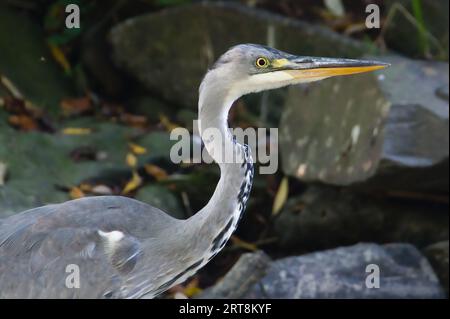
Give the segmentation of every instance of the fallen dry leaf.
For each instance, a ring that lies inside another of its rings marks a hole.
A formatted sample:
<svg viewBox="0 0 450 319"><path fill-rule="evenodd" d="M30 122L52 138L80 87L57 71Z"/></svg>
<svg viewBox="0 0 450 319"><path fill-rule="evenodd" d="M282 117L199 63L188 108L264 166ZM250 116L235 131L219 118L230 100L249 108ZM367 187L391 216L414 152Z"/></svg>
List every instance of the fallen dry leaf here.
<svg viewBox="0 0 450 319"><path fill-rule="evenodd" d="M188 298L184 293L180 292L175 292L173 295L173 299L188 299Z"/></svg>
<svg viewBox="0 0 450 319"><path fill-rule="evenodd" d="M234 235L230 237L233 244L234 245L240 248L242 248L250 251L254 251L258 250L258 247L254 244L244 241L237 237L237 236Z"/></svg>
<svg viewBox="0 0 450 319"><path fill-rule="evenodd" d="M147 123L147 118L144 116L140 115L136 115L127 113L122 113L124 114L120 114L120 118L121 122L133 127L140 128L145 127Z"/></svg>
<svg viewBox="0 0 450 319"><path fill-rule="evenodd" d="M79 189L84 192L91 192L92 190L92 185L85 183L83 183L79 185Z"/></svg>
<svg viewBox="0 0 450 319"><path fill-rule="evenodd" d="M75 115L79 115L91 110L92 109L92 105L91 100L89 97L82 97L80 98L67 98L62 100L61 103L61 107L63 111L63 114L67 116Z"/></svg>
<svg viewBox="0 0 450 319"><path fill-rule="evenodd" d="M344 31L344 34L349 35L351 35L355 33L364 32L367 30L367 27L364 21L359 23L354 23L347 25Z"/></svg>
<svg viewBox="0 0 450 319"><path fill-rule="evenodd" d="M69 155L72 160L76 162L87 161L91 161L100 160L99 158L99 154L100 152L91 146L79 146L71 151Z"/></svg>
<svg viewBox="0 0 450 319"><path fill-rule="evenodd" d="M34 118L38 118L43 116L43 111L36 106L30 101L17 98L11 96L7 96L2 99L4 109L5 108L8 112L18 115L25 114L23 115L28 115Z"/></svg>
<svg viewBox="0 0 450 319"><path fill-rule="evenodd" d="M137 144L129 142L128 145L132 153L134 153L136 155L142 155L146 153L147 153L147 149Z"/></svg>
<svg viewBox="0 0 450 319"><path fill-rule="evenodd" d="M4 76L0 76L0 81L3 86L9 91L14 98L23 100L23 96L19 90L8 78Z"/></svg>
<svg viewBox="0 0 450 319"><path fill-rule="evenodd" d="M273 216L277 215L281 210L283 207L288 197L289 189L288 178L284 177L281 182L280 184L274 200L273 206L272 213Z"/></svg>
<svg viewBox="0 0 450 319"><path fill-rule="evenodd" d="M0 163L0 186L3 186L5 182L7 170L7 165L5 163L1 162Z"/></svg>
<svg viewBox="0 0 450 319"><path fill-rule="evenodd" d="M35 119L28 115L23 114L19 115L11 115L8 120L10 124L16 127L21 130L26 131L36 130L40 127L39 126Z"/></svg>
<svg viewBox="0 0 450 319"><path fill-rule="evenodd" d="M183 291L183 295L184 295L189 298L190 298L202 292L202 290L199 286L199 281L197 277L192 280L184 287Z"/></svg>
<svg viewBox="0 0 450 319"><path fill-rule="evenodd" d="M27 112L26 103L24 100L16 98L11 96L8 96L3 98L4 107L8 112L16 114L26 114Z"/></svg>
<svg viewBox="0 0 450 319"><path fill-rule="evenodd" d="M166 171L158 166L153 164L146 164L144 167L144 168L147 173L148 174L154 177L157 181L161 181L167 179L168 175Z"/></svg>
<svg viewBox="0 0 450 319"><path fill-rule="evenodd" d="M134 168L137 166L138 160L136 156L132 153L128 153L126 156L126 163L129 167Z"/></svg>
<svg viewBox="0 0 450 319"><path fill-rule="evenodd" d="M133 171L131 180L126 184L122 192L123 195L128 194L133 191L137 189L142 183L142 179L138 174L136 171Z"/></svg>
<svg viewBox="0 0 450 319"><path fill-rule="evenodd" d="M78 187L72 187L69 193L70 198L73 199L77 199L81 198L85 196L85 193Z"/></svg>
<svg viewBox="0 0 450 319"><path fill-rule="evenodd" d="M113 193L112 189L109 187L105 185L96 185L98 186L94 186L91 190L92 193L96 195L112 195Z"/></svg>
<svg viewBox="0 0 450 319"><path fill-rule="evenodd" d="M170 132L175 129L179 127L181 127L180 126L176 124L171 122L168 117L162 114L160 114L159 117L161 125L169 132Z"/></svg>
<svg viewBox="0 0 450 319"><path fill-rule="evenodd" d="M92 133L92 129L88 128L66 128L62 130L62 133L65 135L88 135Z"/></svg>
<svg viewBox="0 0 450 319"><path fill-rule="evenodd" d="M70 73L71 71L71 66L64 53L59 46L49 43L49 47L52 55L54 59L63 69L66 73Z"/></svg>
<svg viewBox="0 0 450 319"><path fill-rule="evenodd" d="M345 9L343 4L341 0L324 0L324 4L331 14L335 15L333 16L341 17L345 15Z"/></svg>

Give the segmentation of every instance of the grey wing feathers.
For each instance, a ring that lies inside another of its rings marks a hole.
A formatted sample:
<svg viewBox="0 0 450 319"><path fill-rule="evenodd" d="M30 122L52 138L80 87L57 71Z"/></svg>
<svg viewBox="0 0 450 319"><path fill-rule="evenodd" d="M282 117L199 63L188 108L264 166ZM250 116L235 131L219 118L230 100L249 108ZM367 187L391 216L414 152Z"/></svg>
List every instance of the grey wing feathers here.
<svg viewBox="0 0 450 319"><path fill-rule="evenodd" d="M105 233L100 230L98 233L102 240L101 241L103 250L108 257L111 264L114 268L122 274L126 274L132 271L139 257L142 253L141 243L135 238L131 236L126 235L118 231L114 231L109 233Z"/></svg>
<svg viewBox="0 0 450 319"><path fill-rule="evenodd" d="M12 216L7 219L4 219L0 225L0 252L7 250L11 252L17 252L20 250L26 250L30 249L35 238L29 238L34 237L32 228L36 221L35 215L39 215L42 219L54 211L54 205L50 205L45 207L45 210L41 208L34 209Z"/></svg>
<svg viewBox="0 0 450 319"><path fill-rule="evenodd" d="M120 297L121 284L126 281L126 276L132 272L142 255L142 241L147 239L155 231L160 230L172 222L172 218L164 213L145 204L128 198L108 196L89 198L33 209L0 221L0 297L35 297L54 298L83 296L95 298L105 296ZM82 288L67 290L65 283L67 277L66 268L70 264L79 265Z"/></svg>

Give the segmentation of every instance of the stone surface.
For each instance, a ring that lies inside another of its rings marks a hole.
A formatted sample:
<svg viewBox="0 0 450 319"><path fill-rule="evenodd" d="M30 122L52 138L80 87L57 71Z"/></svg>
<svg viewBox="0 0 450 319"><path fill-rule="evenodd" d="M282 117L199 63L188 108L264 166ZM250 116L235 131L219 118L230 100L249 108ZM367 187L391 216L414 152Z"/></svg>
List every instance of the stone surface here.
<svg viewBox="0 0 450 319"><path fill-rule="evenodd" d="M222 4L200 3L166 10L129 19L113 28L110 33L110 40L112 44L114 58L117 64L134 76L149 90L174 103L185 106L197 107L197 89L206 70L215 60L231 46L242 43L253 43L268 44L282 50L303 55L345 56L350 57L360 56L369 49L363 44L337 34L324 28L235 4Z"/></svg>
<svg viewBox="0 0 450 319"><path fill-rule="evenodd" d="M449 292L449 240L443 241L429 246L424 249L424 253L427 258L434 269L444 288L448 298Z"/></svg>
<svg viewBox="0 0 450 319"><path fill-rule="evenodd" d="M44 34L38 25L34 23L32 19L24 14L19 13L0 4L0 75L8 78L17 88L25 98L54 115L58 113L61 99L72 95L73 91L59 66L54 63L45 42Z"/></svg>
<svg viewBox="0 0 450 319"><path fill-rule="evenodd" d="M136 199L158 208L175 218L182 219L186 218L183 208L178 197L171 192L168 188L160 185L149 185L144 187L139 190L135 197Z"/></svg>
<svg viewBox="0 0 450 319"><path fill-rule="evenodd" d="M0 162L0 186L3 186L5 182L7 171L7 167L5 163Z"/></svg>
<svg viewBox="0 0 450 319"><path fill-rule="evenodd" d="M275 261L268 270L266 276L245 294L245 298L401 298L444 298L444 293L428 261L413 246L406 244L391 244L383 246L372 244L359 244L354 246L325 251L294 257L290 257ZM366 267L370 264L378 265L380 272L380 288L367 288L366 283L367 276L371 273L366 272Z"/></svg>
<svg viewBox="0 0 450 319"><path fill-rule="evenodd" d="M119 98L129 89L126 85L127 80L114 65L110 53L110 48L106 40L108 29L105 23L105 20L102 21L82 34L80 53L80 57L82 62L83 67L87 70L89 76L88 80L91 87L95 87L97 91L110 97Z"/></svg>
<svg viewBox="0 0 450 319"><path fill-rule="evenodd" d="M445 89L448 85L448 63L416 61L394 56L386 56L376 58L392 64L390 68L370 74L330 79L306 86L290 88L285 110L280 125L280 145L283 171L306 182L320 182L336 185L351 185L363 183L367 186L383 189L425 191L448 191L449 117L448 99L445 98Z"/></svg>
<svg viewBox="0 0 450 319"><path fill-rule="evenodd" d="M409 202L391 199L386 200L333 187L314 186L309 188L302 196L291 198L274 223L274 229L281 247L296 251L312 251L337 247L337 246L354 244L362 241L369 242L407 242L412 243L419 247L424 247L435 242L449 239L449 216L445 205L433 205L429 203Z"/></svg>
<svg viewBox="0 0 450 319"><path fill-rule="evenodd" d="M436 58L448 61L449 55L449 0L422 0L420 3L425 29L430 35L425 40L426 44L422 44L421 36L417 26L412 24L410 20L406 18L403 12L397 10L390 23L385 30L385 39L389 47L409 56L418 57L422 57L426 54L430 54ZM401 5L413 16L412 1L408 0L386 0L386 12L393 10L395 6Z"/></svg>
<svg viewBox="0 0 450 319"><path fill-rule="evenodd" d="M201 293L197 298L204 299L238 298L243 298L249 289L265 275L268 268L269 268L271 260L263 251L258 251L254 253L247 253L242 255L230 271L217 284Z"/></svg>
<svg viewBox="0 0 450 319"><path fill-rule="evenodd" d="M143 93L143 95L134 96L128 101L127 105L127 109L136 114L144 115L150 123L160 123L162 114L167 116L176 113L177 109L170 105Z"/></svg>
<svg viewBox="0 0 450 319"><path fill-rule="evenodd" d="M168 134L163 132L157 132L138 137L143 133L135 129L110 123L98 123L95 119L79 120L66 123L65 127L76 127L91 128L93 132L88 135L64 135L60 133L51 134L39 132L20 132L11 128L1 116L5 114L0 109L0 162L7 166L7 177L3 186L0 186L0 218L28 209L50 203L62 202L69 199L68 194L63 188L72 187L84 182L116 185L124 182L129 178L130 170L126 165L125 160L130 139L147 148L148 152L147 156L141 156L139 164L143 165L146 161L163 156L168 157L171 143ZM77 154L83 154L90 153L86 158Z"/></svg>

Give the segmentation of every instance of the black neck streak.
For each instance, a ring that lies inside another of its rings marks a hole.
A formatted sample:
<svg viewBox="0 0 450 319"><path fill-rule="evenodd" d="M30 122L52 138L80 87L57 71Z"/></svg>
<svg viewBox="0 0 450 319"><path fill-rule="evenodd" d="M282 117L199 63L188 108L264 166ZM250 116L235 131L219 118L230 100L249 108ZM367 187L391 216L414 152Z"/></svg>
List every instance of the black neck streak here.
<svg viewBox="0 0 450 319"><path fill-rule="evenodd" d="M243 170L243 179L236 200L237 202L236 207L232 213L231 216L226 225L220 232L213 240L211 250L212 255L211 258L217 254L225 245L231 235L236 228L238 223L242 218L251 190L253 180L254 172L253 163L252 159L248 145L243 145L244 153L244 159L241 167Z"/></svg>

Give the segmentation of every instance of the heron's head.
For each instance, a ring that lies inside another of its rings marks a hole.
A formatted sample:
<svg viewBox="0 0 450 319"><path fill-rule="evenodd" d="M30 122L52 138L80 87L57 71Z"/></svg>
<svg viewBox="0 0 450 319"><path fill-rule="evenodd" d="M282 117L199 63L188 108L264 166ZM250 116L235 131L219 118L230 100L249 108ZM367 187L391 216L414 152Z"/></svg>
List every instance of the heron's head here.
<svg viewBox="0 0 450 319"><path fill-rule="evenodd" d="M297 56L264 46L252 44L242 44L231 48L217 60L205 79L209 77L214 80L209 82L220 83L222 88L226 87L233 98L237 98L242 95L255 92L283 87L289 85L316 81L335 76L345 75L368 72L384 68L389 65L381 62L335 58L323 58L317 57Z"/></svg>

